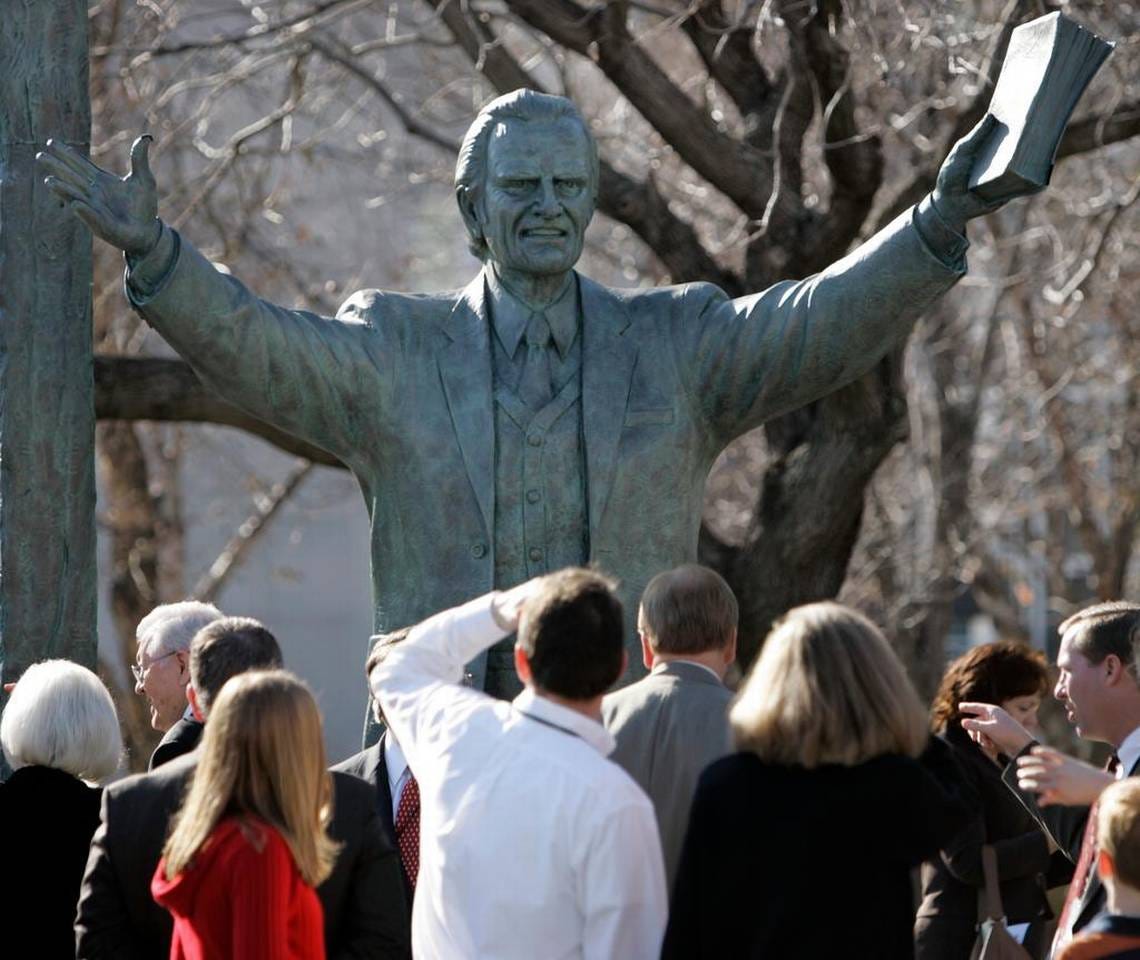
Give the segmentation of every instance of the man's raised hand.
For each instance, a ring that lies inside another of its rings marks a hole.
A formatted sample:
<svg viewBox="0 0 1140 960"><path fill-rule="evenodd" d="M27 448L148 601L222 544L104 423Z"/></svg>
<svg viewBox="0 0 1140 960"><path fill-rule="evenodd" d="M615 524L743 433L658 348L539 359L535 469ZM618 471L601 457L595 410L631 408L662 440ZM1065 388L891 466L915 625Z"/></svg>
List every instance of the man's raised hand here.
<svg viewBox="0 0 1140 960"><path fill-rule="evenodd" d="M1022 790L1037 793L1040 804L1091 805L1105 788L1116 780L1112 774L1048 747L1035 746L1030 753L1018 758L1018 783Z"/></svg>
<svg viewBox="0 0 1140 960"><path fill-rule="evenodd" d="M991 745L999 752L1012 757L1016 755L1033 741L1032 735L1001 707L991 704L972 702L963 702L959 704L959 711L965 715L961 721L962 726L976 742L983 746Z"/></svg>
<svg viewBox="0 0 1140 960"><path fill-rule="evenodd" d="M133 142L130 155L130 173L122 178L101 169L75 150L56 140L48 140L44 151L37 154L37 160L46 175L44 184L88 226L95 235L112 245L135 257L143 256L153 248L161 233L161 225L157 218L157 186L149 166L148 151L152 136L144 135Z"/></svg>

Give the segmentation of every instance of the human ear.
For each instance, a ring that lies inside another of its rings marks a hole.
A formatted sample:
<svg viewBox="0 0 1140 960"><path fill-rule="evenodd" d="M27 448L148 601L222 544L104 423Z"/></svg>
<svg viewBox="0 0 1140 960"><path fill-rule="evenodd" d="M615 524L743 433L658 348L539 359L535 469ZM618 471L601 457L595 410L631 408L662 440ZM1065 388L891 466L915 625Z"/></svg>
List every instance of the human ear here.
<svg viewBox="0 0 1140 960"><path fill-rule="evenodd" d="M1095 864L1097 872L1102 881L1107 880L1113 876L1115 871L1113 861L1111 855L1104 850L1098 850Z"/></svg>
<svg viewBox="0 0 1140 960"><path fill-rule="evenodd" d="M185 689L187 698L194 718L200 722L205 722L204 714L200 706L196 692L192 684L187 684Z"/></svg>
<svg viewBox="0 0 1140 960"><path fill-rule="evenodd" d="M514 649L514 663L517 675L524 686L528 686L532 685L533 677L529 662L525 653L521 647L517 643Z"/></svg>

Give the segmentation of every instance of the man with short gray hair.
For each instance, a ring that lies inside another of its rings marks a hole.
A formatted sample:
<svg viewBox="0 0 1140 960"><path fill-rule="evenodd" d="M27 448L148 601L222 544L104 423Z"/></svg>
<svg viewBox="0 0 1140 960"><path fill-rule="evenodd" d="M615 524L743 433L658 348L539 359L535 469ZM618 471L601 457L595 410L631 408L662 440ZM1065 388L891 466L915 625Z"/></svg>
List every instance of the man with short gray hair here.
<svg viewBox="0 0 1140 960"><path fill-rule="evenodd" d="M644 666L651 671L646 678L606 696L602 706L603 722L617 743L611 759L623 767L648 794L654 806L662 842L667 881L671 893L698 776L708 764L732 751L727 714L732 695L724 683L725 672L735 659L738 605L730 587L717 573L693 563L657 575L647 584L637 618Z"/></svg>
<svg viewBox="0 0 1140 960"><path fill-rule="evenodd" d="M151 773L129 777L108 786L103 793L100 823L94 835L80 892L76 922L77 960L164 960L169 956L173 918L150 896L150 886L173 815L179 808L199 758L196 750ZM377 818L372 788L352 776L332 774L332 815L328 832L340 848L333 871L316 890L321 902L328 960L354 960L365 956L377 960L410 960L408 920L397 857ZM271 632L255 619L230 617L217 620L196 634L190 653L190 684L186 691L197 717L207 724L210 709L228 679L254 670L279 669L284 665L280 646Z"/></svg>
<svg viewBox="0 0 1140 960"><path fill-rule="evenodd" d="M154 728L165 733L150 759L149 770L194 749L201 734L201 723L195 719L187 703L186 688L190 678L189 661L191 641L200 630L222 617L222 612L212 604L195 601L184 601L158 606L140 621L136 630L137 651L136 664L131 667L137 693L146 697L150 711L150 721Z"/></svg>

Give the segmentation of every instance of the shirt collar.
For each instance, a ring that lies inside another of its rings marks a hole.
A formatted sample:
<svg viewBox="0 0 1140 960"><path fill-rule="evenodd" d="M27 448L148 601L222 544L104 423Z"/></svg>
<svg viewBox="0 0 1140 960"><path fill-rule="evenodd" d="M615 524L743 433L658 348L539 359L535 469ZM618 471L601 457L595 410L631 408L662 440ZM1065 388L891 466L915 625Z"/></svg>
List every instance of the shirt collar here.
<svg viewBox="0 0 1140 960"><path fill-rule="evenodd" d="M705 671L718 685L723 685L723 680L714 670L705 664L694 661L681 658L677 658L666 661L661 661L655 664L650 674L659 674L668 671L671 666L684 664L687 667Z"/></svg>
<svg viewBox="0 0 1140 960"><path fill-rule="evenodd" d="M1129 734L1120 745L1116 752L1120 762L1120 766L1117 774L1118 778L1127 777L1140 759L1140 726Z"/></svg>
<svg viewBox="0 0 1140 960"><path fill-rule="evenodd" d="M398 741L388 732L384 739L384 759L390 786L394 789L408 768L406 758Z"/></svg>
<svg viewBox="0 0 1140 960"><path fill-rule="evenodd" d="M487 300L490 305L492 323L499 340L509 356L514 358L534 310L506 287L491 265L484 270ZM553 339L560 356L565 359L577 336L579 312L577 284L575 274L571 272L562 291L556 300L542 310L550 326Z"/></svg>
<svg viewBox="0 0 1140 960"><path fill-rule="evenodd" d="M616 746L615 738L599 723L577 712L539 695L530 689L526 689L513 700L513 707L519 712L560 728L583 739L604 756L608 756Z"/></svg>

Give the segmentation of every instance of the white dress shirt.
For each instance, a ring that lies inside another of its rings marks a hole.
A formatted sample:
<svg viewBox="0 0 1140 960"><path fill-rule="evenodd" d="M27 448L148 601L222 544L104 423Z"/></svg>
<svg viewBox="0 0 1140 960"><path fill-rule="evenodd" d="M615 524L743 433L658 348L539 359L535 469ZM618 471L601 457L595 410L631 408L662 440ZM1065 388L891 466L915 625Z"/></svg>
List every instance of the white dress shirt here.
<svg viewBox="0 0 1140 960"><path fill-rule="evenodd" d="M388 779L389 793L391 800L393 819L396 817L403 791L412 776L411 771L399 742L389 729L383 741L384 761Z"/></svg>
<svg viewBox="0 0 1140 960"><path fill-rule="evenodd" d="M1115 775L1118 780L1129 776L1133 768L1140 759L1140 727L1130 733L1122 742L1116 752L1119 763Z"/></svg>
<svg viewBox="0 0 1140 960"><path fill-rule="evenodd" d="M511 704L460 685L464 664L505 635L492 619L490 595L435 616L413 630L372 672L372 689L418 780L421 794L421 863L412 920L413 954L425 960L649 960L659 955L667 914L667 897L660 844L653 809L646 795L622 769L604 758L613 748L612 736L597 722L526 690Z"/></svg>

